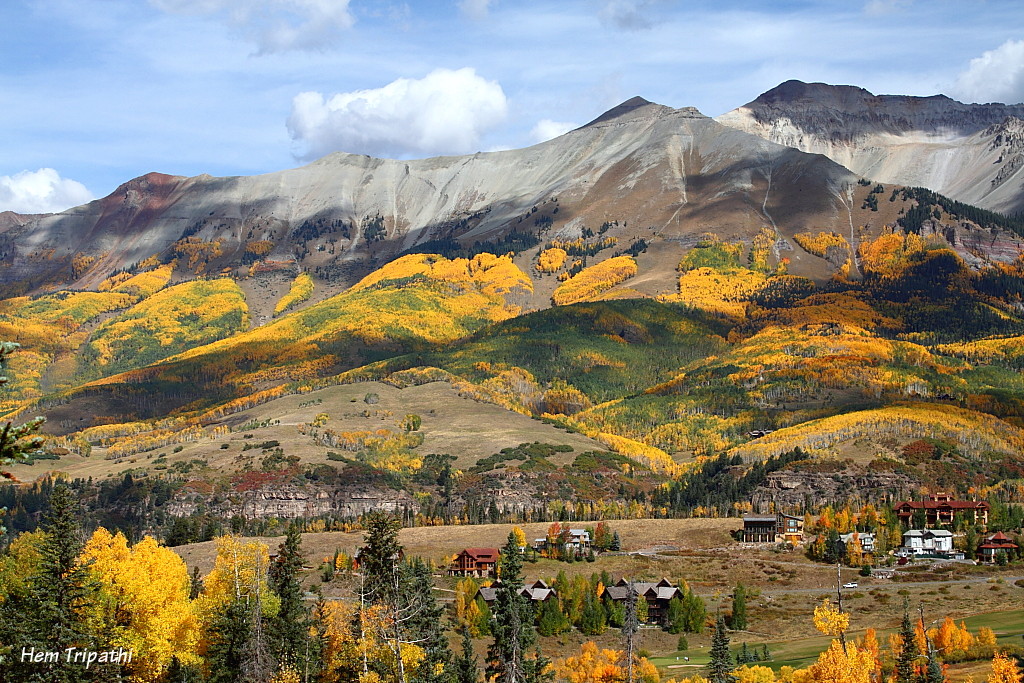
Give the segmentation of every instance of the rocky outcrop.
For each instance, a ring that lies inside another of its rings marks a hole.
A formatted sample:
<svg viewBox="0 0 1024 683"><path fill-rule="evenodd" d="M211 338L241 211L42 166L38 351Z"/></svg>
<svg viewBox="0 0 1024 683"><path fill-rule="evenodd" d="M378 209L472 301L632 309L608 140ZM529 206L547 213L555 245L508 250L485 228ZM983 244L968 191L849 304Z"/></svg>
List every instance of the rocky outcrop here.
<svg viewBox="0 0 1024 683"><path fill-rule="evenodd" d="M876 502L889 498L902 498L913 491L918 482L906 475L893 472L877 472L848 469L836 472L817 472L781 471L769 474L765 483L756 489L752 497L752 502L755 510L767 510L773 505L780 509L796 509L802 506L813 507L850 501Z"/></svg>
<svg viewBox="0 0 1024 683"><path fill-rule="evenodd" d="M313 517L330 516L345 518L355 518L372 511L400 512L405 509L418 510L418 505L410 494L404 491L360 485L318 486L310 485L276 484L261 487L257 489L220 494L209 494L185 488L166 504L165 511L169 516L182 517L204 511L226 519L236 516L252 519Z"/></svg>
<svg viewBox="0 0 1024 683"><path fill-rule="evenodd" d="M1024 176L1012 147L1016 123L1024 114L1024 104L965 104L941 95L929 97L874 95L863 88L788 81L741 107L716 118L721 123L800 150L822 154L867 178L886 183L925 187L973 205L1010 214L1024 208Z"/></svg>

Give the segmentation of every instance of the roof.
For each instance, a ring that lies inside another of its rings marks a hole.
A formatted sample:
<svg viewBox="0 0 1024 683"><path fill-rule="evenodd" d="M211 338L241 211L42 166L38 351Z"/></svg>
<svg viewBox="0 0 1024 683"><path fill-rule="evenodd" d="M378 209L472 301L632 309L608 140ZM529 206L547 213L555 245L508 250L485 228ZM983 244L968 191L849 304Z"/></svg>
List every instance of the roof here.
<svg viewBox="0 0 1024 683"><path fill-rule="evenodd" d="M546 600L550 597L556 595L556 591L541 580L537 580L531 584L527 584L523 586L518 590L519 594L533 601L542 601ZM491 586L479 588L478 594L483 598L485 602L490 602L495 600L498 587L501 585L500 581Z"/></svg>
<svg viewBox="0 0 1024 683"><path fill-rule="evenodd" d="M912 509L923 509L927 510L948 508L953 509L962 509L987 510L991 507L987 501L930 501L901 501L894 504L894 508L908 507Z"/></svg>
<svg viewBox="0 0 1024 683"><path fill-rule="evenodd" d="M995 542L1012 543L1013 539L1008 536L1001 531L997 531L986 539L986 542Z"/></svg>
<svg viewBox="0 0 1024 683"><path fill-rule="evenodd" d="M465 548L460 554L460 555L464 553L478 561L497 561L499 550L496 548Z"/></svg>
<svg viewBox="0 0 1024 683"><path fill-rule="evenodd" d="M681 594L680 589L664 578L657 582L632 582L633 589L636 593L650 599L669 600L673 597ZM612 600L626 600L628 593L628 585L623 578L616 585L606 587L605 591Z"/></svg>

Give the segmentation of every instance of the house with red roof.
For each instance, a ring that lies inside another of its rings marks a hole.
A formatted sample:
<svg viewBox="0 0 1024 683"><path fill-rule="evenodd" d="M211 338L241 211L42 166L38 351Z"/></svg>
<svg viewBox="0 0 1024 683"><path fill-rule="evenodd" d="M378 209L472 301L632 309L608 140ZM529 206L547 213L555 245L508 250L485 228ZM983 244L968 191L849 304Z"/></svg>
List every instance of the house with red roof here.
<svg viewBox="0 0 1024 683"><path fill-rule="evenodd" d="M956 500L948 493L937 493L929 496L927 500L897 502L894 506L894 511L904 525L908 527L914 527L914 517L917 512L923 510L925 515L925 527L952 525L957 514L962 514L967 521L974 524L987 524L991 505L986 501L976 501Z"/></svg>
<svg viewBox="0 0 1024 683"><path fill-rule="evenodd" d="M982 544L978 546L977 555L978 561L984 563L996 563L998 553L1003 551L1009 559L1020 547L1007 535L1000 531L986 538Z"/></svg>
<svg viewBox="0 0 1024 683"><path fill-rule="evenodd" d="M482 578L496 576L496 565L500 554L498 548L466 548L458 554L448 569L448 576L456 576Z"/></svg>

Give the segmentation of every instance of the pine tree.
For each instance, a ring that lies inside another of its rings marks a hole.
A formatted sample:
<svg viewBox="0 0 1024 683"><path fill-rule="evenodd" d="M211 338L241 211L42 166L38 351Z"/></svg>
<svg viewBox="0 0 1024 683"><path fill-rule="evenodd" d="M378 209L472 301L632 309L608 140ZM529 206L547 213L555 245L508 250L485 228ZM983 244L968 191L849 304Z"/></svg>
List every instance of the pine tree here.
<svg viewBox="0 0 1024 683"><path fill-rule="evenodd" d="M729 640L724 617L719 616L716 622L716 627L712 639L710 653L710 661L707 667L710 683L736 683L737 679L733 674L734 667L729 646Z"/></svg>
<svg viewBox="0 0 1024 683"><path fill-rule="evenodd" d="M916 683L915 664L917 656L917 647L915 637L915 631L909 616L909 606L905 601L904 608L904 615L899 634L900 634L901 650L896 660L894 669L895 683Z"/></svg>
<svg viewBox="0 0 1024 683"><path fill-rule="evenodd" d="M472 640L468 628L462 627L462 649L461 653L454 661L454 683L477 683L479 678L479 669L476 656L473 649Z"/></svg>
<svg viewBox="0 0 1024 683"><path fill-rule="evenodd" d="M360 556L360 572L363 577L363 599L368 604L395 604L397 598L396 591L396 578L398 570L398 563L402 548L398 541L399 522L386 513L372 512L367 515L365 520L366 530Z"/></svg>
<svg viewBox="0 0 1024 683"><path fill-rule="evenodd" d="M522 584L522 557L517 548L514 534L510 534L501 554L499 562L501 581L497 586L491 627L494 640L488 651L487 677L494 676L497 683L530 683L544 679L544 671L547 667L547 660L539 656L530 660L526 659L526 652L535 645L536 635L532 627L533 621L532 608L520 591Z"/></svg>
<svg viewBox="0 0 1024 683"><path fill-rule="evenodd" d="M621 551L621 540L618 531L613 532L612 540L609 547L609 550L614 551Z"/></svg>
<svg viewBox="0 0 1024 683"><path fill-rule="evenodd" d="M37 417L27 423L15 427L11 422L7 422L0 430L0 466L25 458L34 452L39 450L42 445L42 437L32 435L41 428L45 421L44 417ZM6 368L9 356L21 347L18 343L11 342L0 342L0 371ZM8 378L0 375L0 385L7 383Z"/></svg>
<svg viewBox="0 0 1024 683"><path fill-rule="evenodd" d="M747 626L746 605L746 589L741 583L737 583L734 589L732 601L732 609L731 628L734 630L746 630Z"/></svg>
<svg viewBox="0 0 1024 683"><path fill-rule="evenodd" d="M928 661L924 679L924 683L946 683L946 679L941 662L935 650L930 648L928 657Z"/></svg>
<svg viewBox="0 0 1024 683"><path fill-rule="evenodd" d="M303 592L298 578L303 562L301 551L301 536L297 525L293 523L289 526L285 541L280 545L277 557L269 572L269 587L280 599L280 607L276 616L272 621L272 648L279 663L293 666L300 671L308 670L310 646L308 632L310 624L310 618L303 601Z"/></svg>
<svg viewBox="0 0 1024 683"><path fill-rule="evenodd" d="M444 683L452 679L452 655L444 628L444 610L438 605L433 588L433 581L430 569L422 559L416 558L405 566L405 586L402 591L406 602L401 611L404 616L402 639L414 643L425 650L425 656L414 675L409 678L414 683Z"/></svg>
<svg viewBox="0 0 1024 683"><path fill-rule="evenodd" d="M10 594L0 605L0 630L4 635L5 644L11 644L19 652L24 648L46 651L63 651L70 647L88 647L97 645L88 630L87 609L97 590L85 567L77 562L84 545L78 521L79 515L74 495L63 482L53 489L50 499L50 509L43 527L46 534L39 547L40 561L34 574L30 577L26 592ZM84 668L58 663L23 663L13 651L0 664L0 680L13 680L37 683L69 683L92 679L92 672L85 672Z"/></svg>

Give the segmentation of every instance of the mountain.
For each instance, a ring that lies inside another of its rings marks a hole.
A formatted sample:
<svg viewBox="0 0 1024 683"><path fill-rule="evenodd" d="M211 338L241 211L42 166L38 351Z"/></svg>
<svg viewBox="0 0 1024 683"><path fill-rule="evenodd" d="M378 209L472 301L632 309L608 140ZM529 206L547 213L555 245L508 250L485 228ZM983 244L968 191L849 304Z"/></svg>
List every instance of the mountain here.
<svg viewBox="0 0 1024 683"><path fill-rule="evenodd" d="M725 238L749 238L763 228L850 227L847 189L855 179L849 171L823 157L806 154L721 125L692 108L672 109L635 97L578 129L553 140L524 149L400 162L337 152L301 168L251 177L178 177L152 173L125 183L109 196L61 213L2 222L0 281L13 294L49 284L93 289L112 273L155 255L187 261L193 274L210 274L249 266L255 261L290 264L323 278L348 284L399 253L443 241L494 246L513 232L573 238L606 222L618 222L611 234L623 239L637 236L681 239L714 228Z"/></svg>
<svg viewBox="0 0 1024 683"><path fill-rule="evenodd" d="M716 118L717 122L803 151L822 154L862 176L885 183L924 187L976 206L1011 214L1024 209L1024 104L962 104L943 95L928 97L875 95L862 88L790 80L765 93L749 103Z"/></svg>

